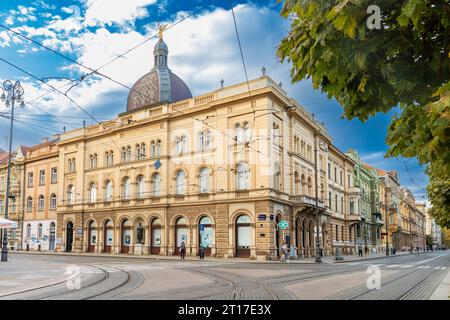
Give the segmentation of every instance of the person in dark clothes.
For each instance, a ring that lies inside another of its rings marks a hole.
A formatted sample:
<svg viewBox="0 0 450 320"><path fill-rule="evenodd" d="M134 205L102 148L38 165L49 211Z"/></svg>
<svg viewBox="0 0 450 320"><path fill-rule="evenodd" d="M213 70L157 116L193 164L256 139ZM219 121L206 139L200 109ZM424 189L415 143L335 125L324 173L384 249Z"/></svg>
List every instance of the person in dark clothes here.
<svg viewBox="0 0 450 320"><path fill-rule="evenodd" d="M186 247L186 245L184 241L183 240L180 246L180 253L181 259L185 259Z"/></svg>

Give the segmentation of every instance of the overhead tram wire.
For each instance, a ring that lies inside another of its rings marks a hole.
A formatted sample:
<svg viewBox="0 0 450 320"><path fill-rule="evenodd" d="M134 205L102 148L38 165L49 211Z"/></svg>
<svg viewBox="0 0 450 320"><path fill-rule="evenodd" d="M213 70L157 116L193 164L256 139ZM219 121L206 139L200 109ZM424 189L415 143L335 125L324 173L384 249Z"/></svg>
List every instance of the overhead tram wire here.
<svg viewBox="0 0 450 320"><path fill-rule="evenodd" d="M158 34L155 34L121 54L118 55L113 59L105 63L90 73L82 75L80 78L73 80L58 88L61 89L68 85L78 81L76 85L72 85L65 93L66 94L75 86L77 85L86 78L86 77L95 73L99 70L112 63L121 57L136 49L151 40L155 38ZM69 59L73 61L73 59L69 58L53 49L49 48L38 42L4 25L0 24L0 28L1 27L5 29L38 45L66 59ZM199 12L202 8L200 7L184 17L170 25L165 29L168 30L189 18ZM30 103L45 96L57 90L53 89L46 93L39 96L25 103L32 104ZM50 115L51 114L33 105L31 105L35 108ZM81 65L77 61L76 64Z"/></svg>
<svg viewBox="0 0 450 320"><path fill-rule="evenodd" d="M252 126L250 134L249 142L245 143L243 149L252 141L253 133L256 120L256 113L253 98L251 94L251 92L248 75L244 57L241 43L238 29L236 19L232 2L232 0L228 0L231 9L233 20L235 32L239 48L242 63L245 76L247 85L248 92L250 99L251 107L253 110L253 117Z"/></svg>
<svg viewBox="0 0 450 320"><path fill-rule="evenodd" d="M20 67L0 57L0 60L24 73L28 75L32 78L38 81L43 83L52 88L57 92L64 96L87 115L91 119L95 121L107 134L108 132L104 127L102 123L95 118L80 105L75 101L67 95L62 92L58 89L51 85L43 81L38 77L34 75ZM210 128L218 132L232 140L235 141L237 140L235 138L220 130L199 119L177 109L173 108L172 110L181 114L189 117L195 120L203 123ZM248 144L248 148L253 150L260 154L264 155L270 159L271 157L265 153L252 147ZM109 137L116 146L120 152L120 148L110 135L108 135ZM135 91L144 96L148 96L136 90Z"/></svg>
<svg viewBox="0 0 450 320"><path fill-rule="evenodd" d="M15 118L13 119L16 123L21 124L39 131L45 134L46 135L52 136L54 134L47 131L44 131L42 128L30 123L25 122L21 120ZM7 119L11 119L12 118L4 115L0 115L0 117Z"/></svg>

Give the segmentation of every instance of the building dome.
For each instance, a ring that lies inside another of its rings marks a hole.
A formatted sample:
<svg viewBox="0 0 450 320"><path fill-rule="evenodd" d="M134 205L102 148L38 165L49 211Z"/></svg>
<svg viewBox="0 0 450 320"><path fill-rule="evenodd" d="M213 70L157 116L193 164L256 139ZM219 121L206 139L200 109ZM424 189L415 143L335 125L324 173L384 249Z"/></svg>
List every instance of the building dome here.
<svg viewBox="0 0 450 320"><path fill-rule="evenodd" d="M127 111L131 111L142 107L147 106L161 102L175 102L187 99L193 97L189 89L182 79L170 71L167 63L168 57L168 48L161 36L154 48L154 66L152 70L140 78L133 86L128 96L127 105Z"/></svg>

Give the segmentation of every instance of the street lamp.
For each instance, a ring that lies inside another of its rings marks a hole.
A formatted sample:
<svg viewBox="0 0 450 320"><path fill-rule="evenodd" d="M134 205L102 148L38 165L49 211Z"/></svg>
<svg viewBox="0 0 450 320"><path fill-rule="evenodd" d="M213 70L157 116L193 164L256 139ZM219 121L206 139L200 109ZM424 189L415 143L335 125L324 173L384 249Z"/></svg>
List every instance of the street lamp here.
<svg viewBox="0 0 450 320"><path fill-rule="evenodd" d="M21 108L25 105L23 100L24 90L17 80L14 84L11 80L7 80L3 82L2 94L0 98L2 102L4 102L6 107L11 107L11 121L10 125L9 146L8 164L7 171L6 197L5 204L5 219L9 218L8 217L9 203L11 165L12 151L13 126L15 102L19 103ZM1 255L1 261L6 263L8 256L8 244L7 231L3 232L2 250Z"/></svg>
<svg viewBox="0 0 450 320"><path fill-rule="evenodd" d="M320 232L319 230L320 220L318 200L318 174L317 145L317 134L314 135L315 140L314 142L315 164L315 203L316 225L316 246L315 261L316 263L320 263L322 262L321 258L320 239ZM325 243L325 239L323 239L324 241ZM320 129L319 132L320 134ZM326 144L325 147L326 149Z"/></svg>

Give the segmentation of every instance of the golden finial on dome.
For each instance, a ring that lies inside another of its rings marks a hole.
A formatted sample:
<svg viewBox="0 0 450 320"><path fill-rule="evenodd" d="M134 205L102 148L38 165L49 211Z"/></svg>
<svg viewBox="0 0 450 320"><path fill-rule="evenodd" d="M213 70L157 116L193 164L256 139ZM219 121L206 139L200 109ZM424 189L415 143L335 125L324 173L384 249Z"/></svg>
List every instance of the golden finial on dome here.
<svg viewBox="0 0 450 320"><path fill-rule="evenodd" d="M159 37L162 41L163 37L163 33L166 29L167 31L167 24L158 24L158 31Z"/></svg>

